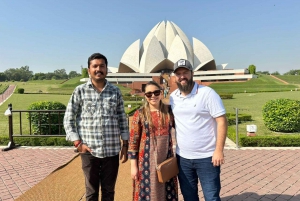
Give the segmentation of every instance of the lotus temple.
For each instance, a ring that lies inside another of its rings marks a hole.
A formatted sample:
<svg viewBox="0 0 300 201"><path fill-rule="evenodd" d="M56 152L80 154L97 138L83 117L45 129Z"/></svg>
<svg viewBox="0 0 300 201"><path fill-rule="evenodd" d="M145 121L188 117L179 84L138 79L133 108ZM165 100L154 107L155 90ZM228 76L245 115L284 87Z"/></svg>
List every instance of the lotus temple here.
<svg viewBox="0 0 300 201"><path fill-rule="evenodd" d="M213 82L222 82L245 81L254 77L254 75L248 73L248 69L226 69L227 64L216 65L214 57L208 48L199 40L192 37L192 44L183 31L174 23L170 21L161 21L153 27L147 35L142 43L139 39L132 43L125 51L120 61L118 68L114 67L108 67L109 71L107 76L107 80L112 83L120 84L132 88L132 94L137 94L142 92L146 83L152 80L160 83L163 88L168 88L169 92L172 92L177 87L173 73L173 64L180 59L188 59L193 66L194 75L193 79L198 83L204 85L208 85Z"/></svg>

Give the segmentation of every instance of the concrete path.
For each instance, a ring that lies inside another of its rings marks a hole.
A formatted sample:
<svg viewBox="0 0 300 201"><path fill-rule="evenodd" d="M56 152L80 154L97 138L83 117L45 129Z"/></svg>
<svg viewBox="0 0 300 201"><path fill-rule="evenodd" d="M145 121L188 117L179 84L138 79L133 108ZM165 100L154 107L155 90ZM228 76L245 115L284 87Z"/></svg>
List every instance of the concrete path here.
<svg viewBox="0 0 300 201"><path fill-rule="evenodd" d="M226 162L222 167L221 172L222 188L221 193L222 201L256 201L260 200L265 201L275 200L280 201L300 201L300 148L248 148L236 149L233 143L227 140L225 150L225 158ZM57 168L67 162L75 156L72 147L22 147L5 152L0 152L0 201L4 201L13 200L39 182ZM204 201L200 185L199 187L199 195ZM183 201L181 193L178 200ZM131 191L131 186L128 186L128 190Z"/></svg>
<svg viewBox="0 0 300 201"><path fill-rule="evenodd" d="M3 94L0 94L0 105L2 105L13 93L15 89L15 85L10 85L7 89Z"/></svg>

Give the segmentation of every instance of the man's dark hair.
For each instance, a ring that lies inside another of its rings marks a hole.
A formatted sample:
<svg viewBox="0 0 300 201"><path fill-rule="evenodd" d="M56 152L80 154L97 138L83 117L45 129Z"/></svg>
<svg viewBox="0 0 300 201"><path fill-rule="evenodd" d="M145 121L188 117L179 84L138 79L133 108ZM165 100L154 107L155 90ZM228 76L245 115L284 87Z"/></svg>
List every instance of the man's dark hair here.
<svg viewBox="0 0 300 201"><path fill-rule="evenodd" d="M95 53L91 55L88 59L88 69L90 66L90 62L95 59L104 59L106 66L106 68L108 64L107 59L105 56L99 53Z"/></svg>

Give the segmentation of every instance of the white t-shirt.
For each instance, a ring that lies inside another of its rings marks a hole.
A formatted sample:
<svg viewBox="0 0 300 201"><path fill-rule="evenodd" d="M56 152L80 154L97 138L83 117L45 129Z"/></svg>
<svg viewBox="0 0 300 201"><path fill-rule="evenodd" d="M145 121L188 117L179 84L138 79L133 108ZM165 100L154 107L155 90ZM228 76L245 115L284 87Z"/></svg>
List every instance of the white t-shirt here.
<svg viewBox="0 0 300 201"><path fill-rule="evenodd" d="M179 89L175 90L170 96L170 102L175 118L176 139L177 143L176 149L176 153L182 157L189 159L197 159L211 157L215 149L217 133L217 126L215 118L225 114L225 109L220 97L212 88L200 85L195 83L191 93L185 97L181 95Z"/></svg>

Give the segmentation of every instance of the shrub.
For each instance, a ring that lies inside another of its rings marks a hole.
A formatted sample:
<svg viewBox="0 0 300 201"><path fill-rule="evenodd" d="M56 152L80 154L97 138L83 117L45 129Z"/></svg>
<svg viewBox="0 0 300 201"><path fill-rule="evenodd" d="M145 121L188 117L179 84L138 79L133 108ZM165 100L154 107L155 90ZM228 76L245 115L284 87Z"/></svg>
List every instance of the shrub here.
<svg viewBox="0 0 300 201"><path fill-rule="evenodd" d="M228 122L229 125L235 125L236 123L236 114L234 113L226 113L226 115ZM244 114L240 113L239 115L238 113L238 120L239 122L237 123L241 123L243 121L252 121L252 116L248 114Z"/></svg>
<svg viewBox="0 0 300 201"><path fill-rule="evenodd" d="M264 106L263 109L263 119L266 127L272 131L281 132L299 132L300 130L300 101L296 100L286 99L281 98L283 99L277 99L268 101Z"/></svg>
<svg viewBox="0 0 300 201"><path fill-rule="evenodd" d="M65 136L61 136L63 137L14 137L14 141L16 145L17 144L23 146L72 146L73 144L72 142L68 141L65 140ZM9 137L7 136L0 136L0 145L7 145L10 141Z"/></svg>
<svg viewBox="0 0 300 201"><path fill-rule="evenodd" d="M223 99L232 99L233 98L233 94L219 94L220 98Z"/></svg>
<svg viewBox="0 0 300 201"><path fill-rule="evenodd" d="M18 88L17 91L19 94L24 94L24 88Z"/></svg>
<svg viewBox="0 0 300 201"><path fill-rule="evenodd" d="M64 136L65 132L63 128L63 122L64 112L54 112L41 111L37 112L29 112L26 114L28 119L32 122L31 123L33 129L33 133L36 134L48 135L59 134L59 133ZM65 110L67 107L63 104L59 102L55 101L40 101L38 102L31 103L27 110Z"/></svg>
<svg viewBox="0 0 300 201"><path fill-rule="evenodd" d="M286 136L257 136L253 137L241 136L240 139L240 145L244 147L299 147L300 145L299 136L297 135L288 136L284 135Z"/></svg>

